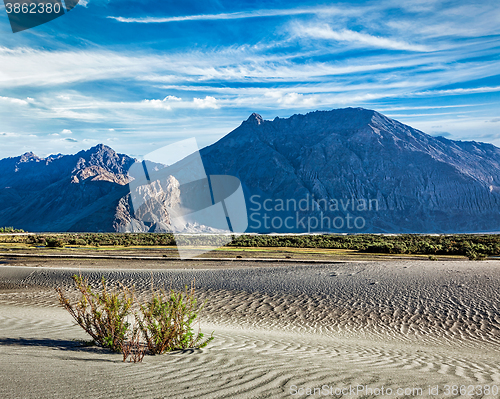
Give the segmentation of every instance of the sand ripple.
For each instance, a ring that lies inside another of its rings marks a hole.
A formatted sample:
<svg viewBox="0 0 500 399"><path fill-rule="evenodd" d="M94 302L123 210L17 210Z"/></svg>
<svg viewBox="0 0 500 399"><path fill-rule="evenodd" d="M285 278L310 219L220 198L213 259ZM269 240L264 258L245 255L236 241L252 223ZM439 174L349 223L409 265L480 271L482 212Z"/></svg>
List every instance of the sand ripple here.
<svg viewBox="0 0 500 399"><path fill-rule="evenodd" d="M500 321L499 264L495 262L396 262L390 263L359 263L223 270L97 270L86 269L81 272L96 284L102 275L112 284L119 282L135 286L138 296L146 296L153 277L154 285L179 288L195 279L200 298L208 300L202 319L202 331L215 331L216 341L206 349L146 358L143 365L122 364L120 355L109 354L96 348L84 348L72 340L87 338L58 305L53 287L61 285L71 287L70 277L78 269L18 268L0 267L0 282L4 288L0 293L0 371L9 378L0 385L0 397L76 397L152 397L179 398L269 398L292 397L290 387L320 387L326 384L335 388L362 385L376 387L421 387L425 396L429 385L462 384L500 384Z"/></svg>

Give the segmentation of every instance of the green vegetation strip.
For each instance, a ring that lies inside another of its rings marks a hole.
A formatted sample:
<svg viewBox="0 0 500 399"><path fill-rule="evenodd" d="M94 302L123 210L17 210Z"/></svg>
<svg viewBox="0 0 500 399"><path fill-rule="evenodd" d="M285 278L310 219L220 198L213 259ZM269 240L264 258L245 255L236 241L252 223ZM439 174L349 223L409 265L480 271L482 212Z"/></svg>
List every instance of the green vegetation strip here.
<svg viewBox="0 0 500 399"><path fill-rule="evenodd" d="M438 255L465 256L471 259L482 259L489 256L500 256L500 235L476 235L472 234L450 235L427 235L407 234L391 236L368 234L358 235L244 235L234 238L232 242L224 247L233 248L312 248L353 250L363 253L419 255L427 255L432 258ZM92 247L114 247L118 246L127 247L160 247L175 246L175 237L171 234L144 233L140 234L124 233L85 233L73 234L65 233L60 234L0 235L0 243L14 244L14 243L37 247L61 248L67 246ZM224 246L227 237L216 235L191 236L185 235L183 239L183 245L202 246Z"/></svg>

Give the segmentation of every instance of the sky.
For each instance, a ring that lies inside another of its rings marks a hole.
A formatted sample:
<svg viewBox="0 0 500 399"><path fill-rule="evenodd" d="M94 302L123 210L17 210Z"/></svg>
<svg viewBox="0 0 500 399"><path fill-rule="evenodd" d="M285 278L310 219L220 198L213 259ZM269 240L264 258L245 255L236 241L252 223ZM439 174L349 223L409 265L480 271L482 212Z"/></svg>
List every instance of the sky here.
<svg viewBox="0 0 500 399"><path fill-rule="evenodd" d="M180 0L174 1L82 0L71 12L43 25L12 34L5 6L0 7L0 158L15 156L31 151L40 156L60 153L69 154L103 143L122 153L139 158L163 146L194 136L200 147L212 144L238 126L255 111L267 119L314 111L350 107L373 109L432 135L453 139L489 142L500 147L500 8L494 2L417 0L404 2L392 0L336 2L261 0Z"/></svg>

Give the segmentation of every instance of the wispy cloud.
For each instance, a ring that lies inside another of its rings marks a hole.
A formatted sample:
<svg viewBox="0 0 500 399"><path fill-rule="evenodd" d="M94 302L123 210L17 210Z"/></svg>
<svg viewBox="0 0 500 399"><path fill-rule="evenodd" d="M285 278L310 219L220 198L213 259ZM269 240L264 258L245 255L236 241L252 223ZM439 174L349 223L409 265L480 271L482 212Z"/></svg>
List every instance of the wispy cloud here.
<svg viewBox="0 0 500 399"><path fill-rule="evenodd" d="M433 50L427 46L407 43L406 42L389 38L375 36L346 29L343 29L339 31L333 30L328 24L318 25L313 25L305 26L300 24L296 24L293 29L295 36L319 39L331 40L339 42L345 42L361 44L366 46L380 48L395 50L404 50L418 52L429 52Z"/></svg>
<svg viewBox="0 0 500 399"><path fill-rule="evenodd" d="M461 88L442 90L428 90L420 92L414 93L414 95L430 96L443 95L461 95L468 94L483 93L500 92L500 86L495 86L491 87L487 87L467 88Z"/></svg>
<svg viewBox="0 0 500 399"><path fill-rule="evenodd" d="M33 102L34 101L33 99L28 97L26 100L22 99L8 97L0 96L0 101L18 105L27 105Z"/></svg>
<svg viewBox="0 0 500 399"><path fill-rule="evenodd" d="M208 14L190 15L170 17L149 17L133 18L110 16L106 17L120 22L129 23L164 23L188 21L221 20L232 20L252 18L272 17L281 16L294 16L311 14L322 15L348 14L352 15L361 13L361 10L332 7L311 7L307 8L279 9L266 9L247 11L228 13Z"/></svg>
<svg viewBox="0 0 500 399"><path fill-rule="evenodd" d="M182 99L175 96L170 95L161 100L155 99L151 100L147 99L142 101L142 105L143 104L152 108L161 109L171 111L173 108L178 109L191 109L195 108L200 109L216 109L220 108L219 102L215 97L211 96L207 96L204 98L199 98L195 97L190 101L183 101Z"/></svg>

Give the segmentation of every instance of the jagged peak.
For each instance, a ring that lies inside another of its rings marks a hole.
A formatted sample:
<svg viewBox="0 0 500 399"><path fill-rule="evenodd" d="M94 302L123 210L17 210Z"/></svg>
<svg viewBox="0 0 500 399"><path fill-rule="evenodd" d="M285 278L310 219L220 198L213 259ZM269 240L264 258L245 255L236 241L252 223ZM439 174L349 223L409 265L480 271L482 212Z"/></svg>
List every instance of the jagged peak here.
<svg viewBox="0 0 500 399"><path fill-rule="evenodd" d="M260 115L256 113L252 113L248 119L247 118L246 122L255 124L260 125L264 121L261 115Z"/></svg>
<svg viewBox="0 0 500 399"><path fill-rule="evenodd" d="M115 153L115 151L110 147L104 144L100 143L93 147L86 151L93 153L104 152L110 152Z"/></svg>
<svg viewBox="0 0 500 399"><path fill-rule="evenodd" d="M20 156L19 161L22 162L27 162L33 160L40 160L40 159L37 155L32 152L27 152Z"/></svg>
<svg viewBox="0 0 500 399"><path fill-rule="evenodd" d="M118 154L115 150L108 146L103 144L98 144L86 150L82 150L75 155L85 159L107 159L122 158L123 156L122 154Z"/></svg>

